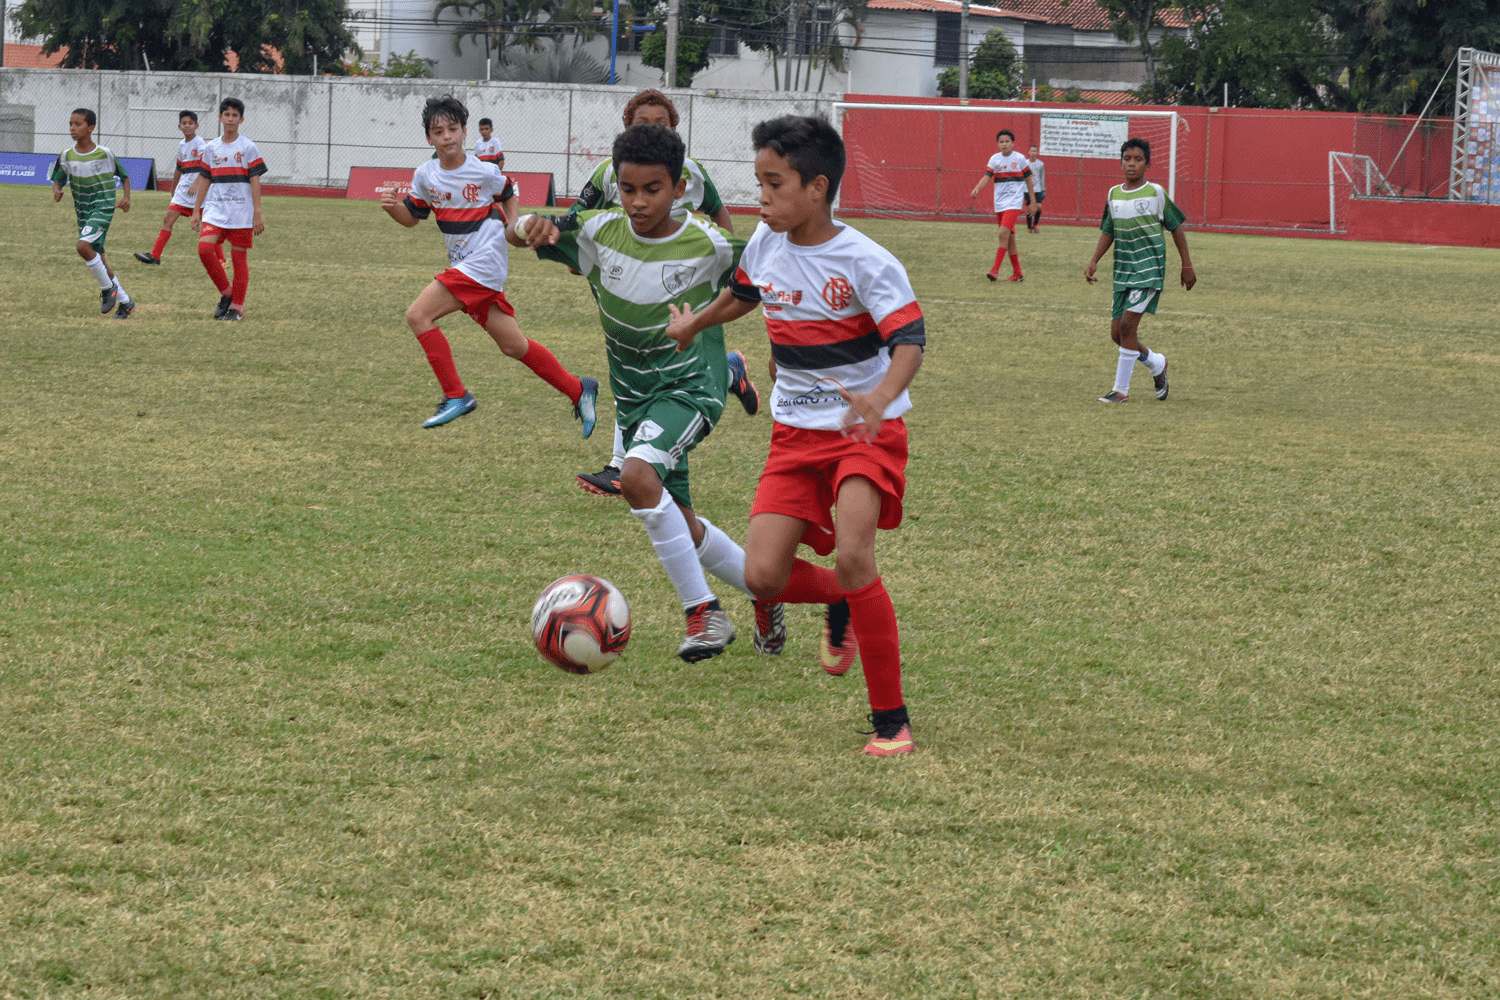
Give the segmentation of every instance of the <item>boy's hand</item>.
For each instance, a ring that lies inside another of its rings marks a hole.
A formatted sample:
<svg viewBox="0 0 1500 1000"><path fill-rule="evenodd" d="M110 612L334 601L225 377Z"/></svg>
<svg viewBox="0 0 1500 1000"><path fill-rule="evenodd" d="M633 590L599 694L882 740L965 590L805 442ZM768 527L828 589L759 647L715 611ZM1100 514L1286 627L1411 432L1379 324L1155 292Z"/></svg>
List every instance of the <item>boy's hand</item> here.
<svg viewBox="0 0 1500 1000"><path fill-rule="evenodd" d="M401 202L401 199L398 195L396 185L392 184L381 188L381 204L383 208L388 210Z"/></svg>
<svg viewBox="0 0 1500 1000"><path fill-rule="evenodd" d="M695 317L691 304L684 304L681 308L669 302L668 307L671 318L664 330L666 336L678 343L677 350L680 354L691 346L696 336L693 321Z"/></svg>
<svg viewBox="0 0 1500 1000"><path fill-rule="evenodd" d="M1196 284L1196 275L1195 270L1191 264L1183 264L1181 272L1181 283L1185 290L1190 291Z"/></svg>
<svg viewBox="0 0 1500 1000"><path fill-rule="evenodd" d="M193 231L200 231L201 227L201 212L196 210L190 215L190 225Z"/></svg>
<svg viewBox="0 0 1500 1000"><path fill-rule="evenodd" d="M130 194L126 191L117 205L117 210L124 212L129 212L131 205L131 201Z"/></svg>
<svg viewBox="0 0 1500 1000"><path fill-rule="evenodd" d="M1097 261L1091 261L1085 271L1085 278L1088 283L1096 283L1098 279L1096 278Z"/></svg>
<svg viewBox="0 0 1500 1000"><path fill-rule="evenodd" d="M851 394L840 385L838 393L850 408L842 415L840 432L845 437L859 443L870 444L877 439L883 420L885 405L876 400L871 393Z"/></svg>
<svg viewBox="0 0 1500 1000"><path fill-rule="evenodd" d="M547 245L554 245L558 242L560 230L552 220L544 216L532 215L526 229L522 235L527 248L532 249Z"/></svg>
<svg viewBox="0 0 1500 1000"><path fill-rule="evenodd" d="M264 233L266 227L261 212L258 210L254 212L252 230L253 235L258 236Z"/></svg>
<svg viewBox="0 0 1500 1000"><path fill-rule="evenodd" d="M53 186L53 195L55 203L61 201L63 194L63 188L55 184Z"/></svg>

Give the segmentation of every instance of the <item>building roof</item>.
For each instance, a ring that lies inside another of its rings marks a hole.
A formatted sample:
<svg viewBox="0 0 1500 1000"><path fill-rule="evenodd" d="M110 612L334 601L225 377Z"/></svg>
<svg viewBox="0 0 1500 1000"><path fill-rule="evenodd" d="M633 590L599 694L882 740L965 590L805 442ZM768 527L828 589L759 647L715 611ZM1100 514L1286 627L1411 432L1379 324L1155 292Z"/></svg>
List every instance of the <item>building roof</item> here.
<svg viewBox="0 0 1500 1000"><path fill-rule="evenodd" d="M871 9L920 11L950 13L958 14L962 12L962 6L959 0L868 0L867 7ZM1017 20L1045 23L1045 19L1036 15L1019 12L1013 9L970 3L969 12L972 16L1009 18Z"/></svg>
<svg viewBox="0 0 1500 1000"><path fill-rule="evenodd" d="M4 68L52 68L60 66L68 51L66 47L60 48L58 52L50 56L42 55L42 46L11 43L6 43L4 47Z"/></svg>
<svg viewBox="0 0 1500 1000"><path fill-rule="evenodd" d="M1095 0L1007 0L1008 7L1022 14L1037 16L1048 24L1071 27L1077 30L1112 31L1112 23L1108 14ZM1187 28L1189 24L1180 8L1168 8L1160 11L1159 20L1163 26L1171 28Z"/></svg>

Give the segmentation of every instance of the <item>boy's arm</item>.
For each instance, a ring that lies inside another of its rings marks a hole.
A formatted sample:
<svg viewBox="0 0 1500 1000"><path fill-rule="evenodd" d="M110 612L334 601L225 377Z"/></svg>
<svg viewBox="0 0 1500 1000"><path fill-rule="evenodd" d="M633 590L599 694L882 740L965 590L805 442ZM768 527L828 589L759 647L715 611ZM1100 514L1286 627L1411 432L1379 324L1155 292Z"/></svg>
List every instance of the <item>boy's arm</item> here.
<svg viewBox="0 0 1500 1000"><path fill-rule="evenodd" d="M190 222L193 229L197 231L200 227L205 199L210 185L209 174L200 171L193 188L194 207L190 217Z"/></svg>
<svg viewBox="0 0 1500 1000"><path fill-rule="evenodd" d="M1095 273L1098 264L1113 242L1113 235L1107 232L1101 232L1095 251L1085 271L1085 278L1090 283L1095 283L1097 279Z"/></svg>
<svg viewBox="0 0 1500 1000"><path fill-rule="evenodd" d="M413 215L406 206L403 198L399 197L396 185L392 184L381 189L381 208L394 220L406 227L415 227L420 220Z"/></svg>
<svg viewBox="0 0 1500 1000"><path fill-rule="evenodd" d="M900 343L890 349L890 366L881 382L868 393L851 394L840 386L839 394L849 406L843 417L841 431L844 436L861 443L870 443L877 439L888 405L909 387L923 360L923 347L912 343Z"/></svg>
<svg viewBox="0 0 1500 1000"><path fill-rule="evenodd" d="M974 187L971 193L971 199L976 197L985 184L993 180L993 173L987 169L984 175Z"/></svg>
<svg viewBox="0 0 1500 1000"><path fill-rule="evenodd" d="M131 206L131 191L129 174L121 170L121 183L122 195L120 200L116 207L119 211L128 212Z"/></svg>
<svg viewBox="0 0 1500 1000"><path fill-rule="evenodd" d="M1181 283L1185 290L1190 291L1196 283L1196 274L1190 258L1186 239L1185 226L1179 225L1177 229L1172 231L1172 237L1180 258L1181 266Z"/></svg>
<svg viewBox="0 0 1500 1000"><path fill-rule="evenodd" d="M685 351L692 343L698 333L710 327L724 325L748 314L761 303L757 292L753 300L745 297L744 286L731 284L724 287L716 298L700 312L695 313L690 304L685 304L680 308L674 304L667 305L671 317L664 331L665 335L678 343L678 352Z"/></svg>
<svg viewBox="0 0 1500 1000"><path fill-rule="evenodd" d="M252 231L253 235L260 235L264 232L266 227L262 216L261 199L261 184L259 175L252 175L249 180L253 209L253 218Z"/></svg>

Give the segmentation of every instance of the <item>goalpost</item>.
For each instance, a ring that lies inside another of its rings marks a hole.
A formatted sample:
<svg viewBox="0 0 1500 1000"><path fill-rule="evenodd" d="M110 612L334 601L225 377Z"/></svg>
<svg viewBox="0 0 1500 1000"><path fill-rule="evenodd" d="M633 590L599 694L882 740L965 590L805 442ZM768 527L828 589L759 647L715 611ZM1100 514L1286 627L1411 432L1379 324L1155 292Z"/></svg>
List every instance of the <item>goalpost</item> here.
<svg viewBox="0 0 1500 1000"><path fill-rule="evenodd" d="M1119 181L1120 145L1133 135L1150 141L1155 178L1175 200L1179 157L1187 124L1175 111L1139 110L1127 107L1063 108L1025 104L994 106L837 102L831 106L848 152L845 180L838 197L839 209L888 216L976 215L969 193L995 146L995 133L1004 126L1017 133L1017 149L1024 154L1031 143L1039 146L1039 156L1048 163L1048 185L1076 185L1081 195L1071 203L1092 206L1102 192Z"/></svg>

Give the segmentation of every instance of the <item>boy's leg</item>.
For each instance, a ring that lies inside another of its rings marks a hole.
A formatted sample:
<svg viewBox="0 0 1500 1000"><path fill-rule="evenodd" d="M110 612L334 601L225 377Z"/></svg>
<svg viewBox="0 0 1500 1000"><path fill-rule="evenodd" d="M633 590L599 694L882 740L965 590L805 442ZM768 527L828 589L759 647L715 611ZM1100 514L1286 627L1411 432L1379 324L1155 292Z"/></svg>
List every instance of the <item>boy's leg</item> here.
<svg viewBox="0 0 1500 1000"><path fill-rule="evenodd" d="M860 657L867 685L874 733L863 752L873 755L909 754L913 745L901 685L901 664L899 632L893 605L878 573L874 557L874 540L883 498L872 481L858 475L848 477L840 484L837 506L837 572L840 585L845 589L850 612L850 623L858 640Z"/></svg>
<svg viewBox="0 0 1500 1000"><path fill-rule="evenodd" d="M230 242L230 252L233 263L233 278L231 288L231 314L228 318L238 319L243 317L249 278L248 256L249 246L243 247Z"/></svg>
<svg viewBox="0 0 1500 1000"><path fill-rule="evenodd" d="M624 460L623 437L616 412L614 421L612 453L608 464L598 472L577 474L574 478L582 490L601 496L620 496L619 478Z"/></svg>
<svg viewBox="0 0 1500 1000"><path fill-rule="evenodd" d="M127 317L134 305L131 297L125 290L119 279L118 274L110 267L105 253L101 246L98 253L98 258L104 265L107 274L111 282L117 303L124 308L121 318Z"/></svg>
<svg viewBox="0 0 1500 1000"><path fill-rule="evenodd" d="M583 423L583 437L590 437L595 424L598 383L593 378L584 379L568 371L544 345L528 338L522 333L514 317L497 305L491 305L483 327L506 356L519 361L545 382L568 398L574 405L574 413Z"/></svg>
<svg viewBox="0 0 1500 1000"><path fill-rule="evenodd" d="M466 389L454 363L450 344L436 324L443 317L463 309L463 303L435 278L408 308L406 319L424 352L444 394L433 417L424 422L424 428L440 426L475 409L477 405Z"/></svg>
<svg viewBox="0 0 1500 1000"><path fill-rule="evenodd" d="M231 282L225 270L221 245L225 235L220 231L215 230L208 232L200 232L198 251L200 261L221 297L220 309L215 312L215 318L222 318L230 306Z"/></svg>
<svg viewBox="0 0 1500 1000"><path fill-rule="evenodd" d="M1122 315L1118 341L1120 352L1118 365L1128 370L1125 379L1128 388L1129 376L1128 372L1133 370L1133 364L1137 361L1146 366L1153 379L1155 396L1163 401L1168 397L1169 387L1165 372L1168 364L1165 356L1150 349L1139 341L1138 332L1142 313L1127 312ZM1117 384L1120 379L1117 369Z"/></svg>
<svg viewBox="0 0 1500 1000"><path fill-rule="evenodd" d="M117 294L115 291L113 278L102 255L95 250L90 241L81 236L76 245L77 252L100 286L101 292L101 313L107 314L114 308ZM85 230L86 234L93 230Z"/></svg>
<svg viewBox="0 0 1500 1000"><path fill-rule="evenodd" d="M1019 261L1018 246L1015 231L1013 228L1009 231L1008 248L1010 252L1013 271L1013 275L1009 280L1020 281L1023 277L1021 267Z"/></svg>
<svg viewBox="0 0 1500 1000"><path fill-rule="evenodd" d="M986 274L991 281L997 280L1000 269L1004 262L1012 241L1012 231L1004 225L1002 213L997 213L997 219L1000 223L998 238L999 242L994 264L991 270Z"/></svg>

